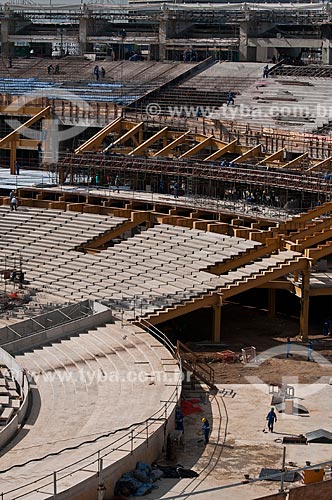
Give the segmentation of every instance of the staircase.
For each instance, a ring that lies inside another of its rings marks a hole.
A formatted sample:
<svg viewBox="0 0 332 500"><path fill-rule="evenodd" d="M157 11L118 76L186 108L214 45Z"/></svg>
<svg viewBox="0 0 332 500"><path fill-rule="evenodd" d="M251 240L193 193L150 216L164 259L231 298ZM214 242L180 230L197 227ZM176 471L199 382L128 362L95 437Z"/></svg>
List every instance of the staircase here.
<svg viewBox="0 0 332 500"><path fill-rule="evenodd" d="M186 345L179 341L177 341L177 351L178 355L181 359L182 363L182 368L192 373L194 377L207 385L212 389L215 389L214 380L215 380L213 368L199 358L194 352L189 349Z"/></svg>

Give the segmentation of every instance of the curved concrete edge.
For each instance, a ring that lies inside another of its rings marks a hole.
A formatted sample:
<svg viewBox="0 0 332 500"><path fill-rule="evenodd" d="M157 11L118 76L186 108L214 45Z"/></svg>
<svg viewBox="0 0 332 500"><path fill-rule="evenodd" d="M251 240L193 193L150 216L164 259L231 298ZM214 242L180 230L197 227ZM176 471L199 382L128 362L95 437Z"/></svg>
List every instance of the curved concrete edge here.
<svg viewBox="0 0 332 500"><path fill-rule="evenodd" d="M162 451L168 433L174 429L175 421L175 411L176 403L174 403L172 410L168 419L162 422L149 438L148 441L145 440L130 453L104 469L102 475L105 491L105 497L110 498L114 493L115 484L125 472L135 469L137 461L141 461L150 464L156 461L159 457ZM57 500L90 500L98 497L98 475L96 471L95 475L79 483L73 487L61 493L57 493ZM54 498L53 495L47 498L50 500Z"/></svg>
<svg viewBox="0 0 332 500"><path fill-rule="evenodd" d="M0 362L4 364L10 371L19 384L21 388L22 403L19 409L13 418L8 423L5 427L0 430L0 450L8 444L13 437L14 437L26 415L28 409L29 397L29 385L27 377L23 370L13 357L8 354L7 352L0 348Z"/></svg>
<svg viewBox="0 0 332 500"><path fill-rule="evenodd" d="M18 414L16 414L10 421L0 432L0 449L1 449L7 445L15 435L19 427L19 421Z"/></svg>
<svg viewBox="0 0 332 500"><path fill-rule="evenodd" d="M29 402L29 384L28 379L25 373L24 372L23 379L23 385L21 386L23 390L22 397L23 395L23 400L18 412L18 422L20 425L23 421L27 413Z"/></svg>

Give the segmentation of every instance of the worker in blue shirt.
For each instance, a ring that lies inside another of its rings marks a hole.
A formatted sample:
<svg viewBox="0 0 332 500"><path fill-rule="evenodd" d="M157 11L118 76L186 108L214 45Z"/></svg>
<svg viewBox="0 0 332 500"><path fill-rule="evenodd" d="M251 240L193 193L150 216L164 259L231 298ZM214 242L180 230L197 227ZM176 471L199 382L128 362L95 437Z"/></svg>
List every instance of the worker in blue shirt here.
<svg viewBox="0 0 332 500"><path fill-rule="evenodd" d="M273 407L271 409L266 418L268 425L268 427L269 431L273 433L274 423L277 422L277 417Z"/></svg>
<svg viewBox="0 0 332 500"><path fill-rule="evenodd" d="M205 444L208 444L209 440L210 429L210 425L208 421L204 416L201 421L202 421L202 428L204 436L205 442Z"/></svg>

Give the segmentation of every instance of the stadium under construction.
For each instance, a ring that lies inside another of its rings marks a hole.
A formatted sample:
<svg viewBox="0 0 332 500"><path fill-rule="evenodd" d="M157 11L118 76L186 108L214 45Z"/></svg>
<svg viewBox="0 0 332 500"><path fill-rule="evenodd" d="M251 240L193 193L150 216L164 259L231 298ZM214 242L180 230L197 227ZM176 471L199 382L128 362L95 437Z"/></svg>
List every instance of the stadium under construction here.
<svg viewBox="0 0 332 500"><path fill-rule="evenodd" d="M143 3L134 0L126 4L6 4L0 7L1 39L0 80L0 363L0 496L5 500L20 498L98 499L122 493L120 477L143 462L172 465L180 463L196 471L190 480L163 483L158 493L145 485L150 499L190 496L218 500L222 489L226 499L300 500L304 494L311 498L331 497L329 443L324 433L320 446L301 447L295 437L307 440L313 428L329 427L331 306L332 284L332 52L331 9L328 3L293 4L281 3ZM261 429L271 399L287 406L277 423L282 438L295 438L286 453L290 470L285 469L285 443ZM325 480L304 487L296 483L307 474L325 470ZM179 422L179 410L192 400L199 404L185 420L186 436ZM299 396L308 408L308 418L299 418L294 400ZM201 417L212 426L201 440ZM284 485L285 473L293 472L291 487ZM295 375L311 387L305 393ZM254 366L260 376L249 379Z"/></svg>

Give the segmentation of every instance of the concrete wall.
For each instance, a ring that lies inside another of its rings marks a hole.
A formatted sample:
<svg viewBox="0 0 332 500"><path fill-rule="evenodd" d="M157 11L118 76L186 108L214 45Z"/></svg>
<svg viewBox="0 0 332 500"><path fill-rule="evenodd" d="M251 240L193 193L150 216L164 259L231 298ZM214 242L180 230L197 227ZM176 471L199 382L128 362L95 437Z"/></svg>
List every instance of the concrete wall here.
<svg viewBox="0 0 332 500"><path fill-rule="evenodd" d="M16 414L8 423L5 427L1 428L0 433L0 450L15 436L20 424L24 421L28 407L29 397L29 387L27 378L22 369L15 359L10 356L7 352L0 348L0 363L10 369L12 376L16 379L19 384L21 388L22 394L23 399L20 407Z"/></svg>
<svg viewBox="0 0 332 500"><path fill-rule="evenodd" d="M77 334L103 324L112 322L113 318L111 310L99 303L93 303L94 313L87 317L81 318L49 329L33 332L33 323L30 319L20 323L20 334L25 336L13 340L13 332L7 327L0 330L0 339L8 339L8 343L2 344L2 348L11 354L18 354L37 347L54 340L67 337L73 334ZM52 311L48 314L52 317ZM18 325L14 325L16 330ZM47 313L43 317L47 317Z"/></svg>
<svg viewBox="0 0 332 500"><path fill-rule="evenodd" d="M260 497L254 500L285 500L287 496L287 493L276 493L278 494L267 495L269 496Z"/></svg>
<svg viewBox="0 0 332 500"><path fill-rule="evenodd" d="M332 481L330 480L328 481L323 481L321 482L290 489L289 494L288 500L327 500L332 498Z"/></svg>
<svg viewBox="0 0 332 500"><path fill-rule="evenodd" d="M108 466L104 464L103 477L104 485L106 489L104 497L104 500L113 498L114 487L118 479L126 472L134 469L138 460L150 464L157 460L160 456L164 445L165 437L170 431L174 429L175 411L175 404L173 404L173 409L167 422L166 430L165 427L165 422L160 422L157 428L149 438L148 442L144 440L130 453ZM62 493L57 494L57 500L97 500L98 496L97 491L98 482L97 475L93 476ZM105 463L112 461L112 453L107 458ZM89 471L97 469L95 465L89 467ZM60 480L58 491L61 491L61 482ZM125 447L126 450L131 445L127 444Z"/></svg>

